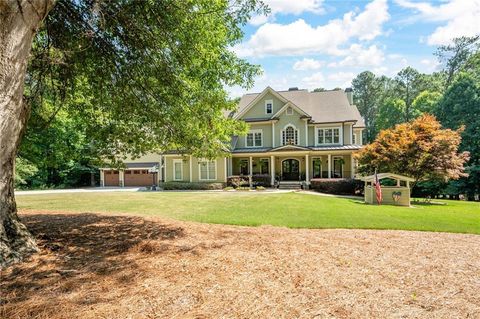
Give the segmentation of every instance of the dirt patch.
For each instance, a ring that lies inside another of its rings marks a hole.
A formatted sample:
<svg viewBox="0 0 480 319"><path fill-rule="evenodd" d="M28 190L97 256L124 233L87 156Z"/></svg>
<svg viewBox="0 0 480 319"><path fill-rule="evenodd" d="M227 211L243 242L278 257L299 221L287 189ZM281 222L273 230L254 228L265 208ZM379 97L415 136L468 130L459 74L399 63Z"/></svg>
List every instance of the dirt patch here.
<svg viewBox="0 0 480 319"><path fill-rule="evenodd" d="M37 238L42 251L25 263L3 270L0 286L0 318L7 318L225 318L457 318L479 318L480 312L480 236L442 233L356 230L296 230L272 227L253 228L166 221L152 218L88 214L28 213L21 216Z"/></svg>

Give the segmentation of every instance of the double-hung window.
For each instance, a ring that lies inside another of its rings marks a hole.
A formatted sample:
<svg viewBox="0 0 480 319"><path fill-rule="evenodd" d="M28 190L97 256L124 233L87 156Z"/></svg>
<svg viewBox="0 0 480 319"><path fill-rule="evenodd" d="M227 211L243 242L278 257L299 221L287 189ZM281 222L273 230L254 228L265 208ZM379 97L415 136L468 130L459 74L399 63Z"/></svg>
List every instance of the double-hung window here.
<svg viewBox="0 0 480 319"><path fill-rule="evenodd" d="M318 128L317 131L317 144L340 144L340 128Z"/></svg>
<svg viewBox="0 0 480 319"><path fill-rule="evenodd" d="M263 143L262 130L251 130L246 136L246 147L262 147Z"/></svg>
<svg viewBox="0 0 480 319"><path fill-rule="evenodd" d="M174 174L173 178L175 181L179 181L183 179L183 160L174 160L173 163L173 174Z"/></svg>
<svg viewBox="0 0 480 319"><path fill-rule="evenodd" d="M266 100L265 103L265 113L268 114L272 114L273 112L273 101L271 100Z"/></svg>
<svg viewBox="0 0 480 319"><path fill-rule="evenodd" d="M216 178L216 161L209 161L203 160L205 161L199 161L199 179L202 180L215 180Z"/></svg>

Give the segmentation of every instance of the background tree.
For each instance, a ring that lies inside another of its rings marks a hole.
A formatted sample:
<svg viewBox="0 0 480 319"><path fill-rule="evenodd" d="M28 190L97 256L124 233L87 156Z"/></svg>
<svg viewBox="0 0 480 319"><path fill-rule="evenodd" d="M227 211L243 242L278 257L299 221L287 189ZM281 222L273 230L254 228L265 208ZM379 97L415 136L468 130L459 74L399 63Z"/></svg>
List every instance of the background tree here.
<svg viewBox="0 0 480 319"><path fill-rule="evenodd" d="M367 142L369 142L373 140L377 132L376 126L376 122L378 107L378 101L381 95L382 84L371 71L366 71L357 75L352 81L352 86L354 94L354 99L355 103L358 108L360 113L364 119L366 127L366 133L363 135Z"/></svg>
<svg viewBox="0 0 480 319"><path fill-rule="evenodd" d="M387 97L384 101L380 103L378 114L377 125L377 129L381 130L390 128L400 123L404 122L404 117L406 105L404 101L401 99L391 97Z"/></svg>
<svg viewBox="0 0 480 319"><path fill-rule="evenodd" d="M453 39L451 44L439 46L435 54L443 65L446 75L444 86L444 90L446 91L454 80L455 76L466 64L473 52L478 51L480 36L478 35L473 37L461 37Z"/></svg>
<svg viewBox="0 0 480 319"><path fill-rule="evenodd" d="M224 110L235 108L224 89L225 85L250 86L260 69L236 57L230 48L241 40L243 35L240 26L248 21L252 13L265 13L265 8L255 0L229 1L192 0L188 1L131 1L111 2L80 0L20 0L0 2L0 121L0 264L3 265L37 249L32 237L18 218L13 194L15 158L32 105L43 109L45 102L52 103L52 119L62 108L70 116L77 116L85 120L85 131L97 153L116 161L127 153L135 156L151 150L178 149L198 156L212 157L223 151L228 144L231 135L243 132L246 126L223 116ZM31 52L31 57L27 75L27 58ZM28 90L23 90L26 78Z"/></svg>
<svg viewBox="0 0 480 319"><path fill-rule="evenodd" d="M413 119L425 113L434 114L438 106L439 101L442 97L442 94L438 92L423 91L413 100L412 105L412 113Z"/></svg>
<svg viewBox="0 0 480 319"><path fill-rule="evenodd" d="M405 102L405 107L403 115L404 119L403 122L407 122L414 118L414 113L412 109L412 105L414 100L425 87L425 77L416 70L410 67L407 67L399 72L395 78L396 88L396 94Z"/></svg>
<svg viewBox="0 0 480 319"><path fill-rule="evenodd" d="M414 186L418 181L428 179L439 180L457 179L465 175L463 166L470 156L468 152L457 153L461 140L460 134L462 130L441 129L440 123L432 115L423 115L412 122L399 124L392 129L382 130L378 135L374 142L368 145L359 152L358 156L360 173L370 174L377 170L381 172L391 172L406 175L415 179Z"/></svg>

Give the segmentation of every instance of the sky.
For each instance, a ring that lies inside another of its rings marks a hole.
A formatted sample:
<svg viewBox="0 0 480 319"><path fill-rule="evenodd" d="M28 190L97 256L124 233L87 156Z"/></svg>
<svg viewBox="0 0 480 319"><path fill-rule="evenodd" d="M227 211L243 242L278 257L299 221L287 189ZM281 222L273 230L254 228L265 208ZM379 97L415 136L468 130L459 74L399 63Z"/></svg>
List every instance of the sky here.
<svg viewBox="0 0 480 319"><path fill-rule="evenodd" d="M369 70L378 75L393 76L404 67L411 66L424 73L432 73L440 68L434 53L439 45L449 44L453 38L461 36L472 36L480 33L480 0L448 0L440 1L384 0L360 1L334 0L263 0L271 9L269 16L254 16L243 29L245 34L243 41L231 48L238 56L261 67L263 74L256 78L254 88L229 87L228 91L233 98L252 92L259 92L269 85L276 90L283 90L293 87L312 90L318 87L329 89L337 87L345 88L351 86L351 80L360 72Z"/></svg>

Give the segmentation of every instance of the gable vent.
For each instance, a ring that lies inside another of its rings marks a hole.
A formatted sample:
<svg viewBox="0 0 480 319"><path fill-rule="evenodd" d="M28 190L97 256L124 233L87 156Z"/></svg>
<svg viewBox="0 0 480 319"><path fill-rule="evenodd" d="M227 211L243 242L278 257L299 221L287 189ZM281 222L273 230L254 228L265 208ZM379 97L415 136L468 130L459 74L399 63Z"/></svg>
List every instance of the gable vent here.
<svg viewBox="0 0 480 319"><path fill-rule="evenodd" d="M290 91L298 91L298 87L291 87L287 90Z"/></svg>

